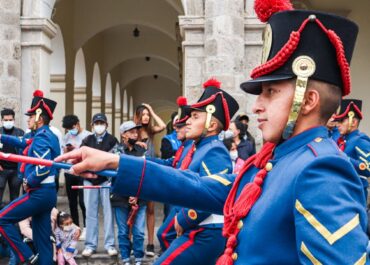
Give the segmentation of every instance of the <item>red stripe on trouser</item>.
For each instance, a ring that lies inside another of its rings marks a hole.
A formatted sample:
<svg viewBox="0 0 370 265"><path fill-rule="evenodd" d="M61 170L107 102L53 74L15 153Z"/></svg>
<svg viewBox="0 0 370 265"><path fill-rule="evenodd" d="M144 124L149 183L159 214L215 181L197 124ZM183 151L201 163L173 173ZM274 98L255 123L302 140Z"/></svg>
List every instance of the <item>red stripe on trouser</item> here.
<svg viewBox="0 0 370 265"><path fill-rule="evenodd" d="M200 228L200 229L190 232L189 236L189 240L184 243L181 245L164 260L161 264L162 265L170 265L172 261L174 261L177 256L178 256L192 245L193 245L195 236L198 233L203 231L204 229L205 228Z"/></svg>
<svg viewBox="0 0 370 265"><path fill-rule="evenodd" d="M166 241L166 236L168 232L174 225L175 218L173 218L167 227L166 227L161 236L164 244L167 249L169 246L169 244L167 240Z"/></svg>
<svg viewBox="0 0 370 265"><path fill-rule="evenodd" d="M21 261L22 262L26 261L25 260L24 256L22 254L11 239L9 238L1 226L0 227L0 232L9 243L14 250L15 250ZM0 214L0 218L4 216L7 213L12 210L16 207L24 202L29 199L29 194L22 199L14 203L7 208Z"/></svg>
<svg viewBox="0 0 370 265"><path fill-rule="evenodd" d="M0 214L0 218L2 217L10 211L14 209L16 207L24 202L29 199L29 194L26 195L28 196L26 196L22 199L12 204L1 213Z"/></svg>

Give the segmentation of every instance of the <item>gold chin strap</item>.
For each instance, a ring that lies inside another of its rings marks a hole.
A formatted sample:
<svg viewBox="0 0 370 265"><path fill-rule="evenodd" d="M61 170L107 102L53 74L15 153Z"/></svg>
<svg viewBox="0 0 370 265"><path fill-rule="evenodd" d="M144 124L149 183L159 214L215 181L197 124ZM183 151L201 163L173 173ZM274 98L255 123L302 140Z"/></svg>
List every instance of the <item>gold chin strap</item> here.
<svg viewBox="0 0 370 265"><path fill-rule="evenodd" d="M33 127L34 131L35 130L37 129L37 123L39 120L40 116L42 113L42 109L40 108L39 107L36 111L35 121Z"/></svg>
<svg viewBox="0 0 370 265"><path fill-rule="evenodd" d="M216 110L215 106L211 104L206 107L206 109L207 115L205 125L205 127L203 131L203 135L206 135L207 133L208 128L210 127L211 119L213 114Z"/></svg>
<svg viewBox="0 0 370 265"><path fill-rule="evenodd" d="M352 111L349 111L348 116L349 117L348 124L347 133L350 133L352 128L353 119L355 115L356 114Z"/></svg>
<svg viewBox="0 0 370 265"><path fill-rule="evenodd" d="M292 65L292 69L294 73L297 77L296 82L295 92L292 106L289 115L288 121L284 130L282 137L285 140L292 136L301 107L304 97L308 82L308 78L314 74L316 67L314 60L308 56L298 56L294 61Z"/></svg>

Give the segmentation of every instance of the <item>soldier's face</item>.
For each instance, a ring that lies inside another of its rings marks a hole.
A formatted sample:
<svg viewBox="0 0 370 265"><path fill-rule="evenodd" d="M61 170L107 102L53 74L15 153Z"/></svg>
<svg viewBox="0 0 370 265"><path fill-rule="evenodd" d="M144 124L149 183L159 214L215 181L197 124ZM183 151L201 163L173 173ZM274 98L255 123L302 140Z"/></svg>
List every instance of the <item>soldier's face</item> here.
<svg viewBox="0 0 370 265"><path fill-rule="evenodd" d="M184 141L186 138L186 126L182 126L181 128L176 127L177 139L181 141Z"/></svg>
<svg viewBox="0 0 370 265"><path fill-rule="evenodd" d="M28 129L31 129L31 131L34 127L35 123L35 115L31 115L31 117L30 115L27 121Z"/></svg>
<svg viewBox="0 0 370 265"><path fill-rule="evenodd" d="M345 135L352 132L357 129L358 129L358 121L355 117L354 119L353 117L352 124L350 124L349 119L350 118L346 118L341 121L338 121L337 125L338 131L339 131L341 135Z"/></svg>
<svg viewBox="0 0 370 265"><path fill-rule="evenodd" d="M258 114L258 128L261 130L264 141L276 143L280 141L283 131L287 122L294 95L295 85L290 79L285 81L267 82L262 84L262 93L258 96L253 108L253 112Z"/></svg>
<svg viewBox="0 0 370 265"><path fill-rule="evenodd" d="M196 140L201 137L202 134L204 129L207 115L206 112L198 111L192 111L189 119L187 120L186 125L186 139L189 139Z"/></svg>

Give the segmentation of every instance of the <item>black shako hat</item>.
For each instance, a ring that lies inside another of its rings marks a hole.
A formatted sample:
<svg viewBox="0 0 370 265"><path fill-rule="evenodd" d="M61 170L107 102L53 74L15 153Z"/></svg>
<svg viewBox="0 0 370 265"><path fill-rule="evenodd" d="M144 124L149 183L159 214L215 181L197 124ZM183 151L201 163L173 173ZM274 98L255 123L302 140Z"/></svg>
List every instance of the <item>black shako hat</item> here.
<svg viewBox="0 0 370 265"><path fill-rule="evenodd" d="M293 71L293 62L300 57L310 57L314 62L315 68L314 72L310 78L332 84L341 88L343 96L348 95L351 89L350 82L349 63L351 60L359 27L353 22L345 18L335 15L321 12L305 10L293 10L292 6L289 1L283 0L274 1L274 6L265 6L272 1L261 0L255 2L255 9L258 16L262 22L268 22L263 35L264 42L262 58L262 64L254 69L251 74L252 79L241 84L241 88L247 93L256 94L261 94L261 82L284 80L296 77L296 75Z"/></svg>
<svg viewBox="0 0 370 265"><path fill-rule="evenodd" d="M53 118L53 113L57 104L58 103L50 99L44 97L43 92L40 90L35 90L33 94L33 100L32 98L31 108L24 114L29 116L39 114L37 113L42 114L49 116L50 120L54 119Z"/></svg>
<svg viewBox="0 0 370 265"><path fill-rule="evenodd" d="M362 100L354 99L343 99L339 108L335 116L334 117L334 121L338 121L346 119L346 118L355 117L361 120L363 118L362 109Z"/></svg>
<svg viewBox="0 0 370 265"><path fill-rule="evenodd" d="M226 130L229 128L230 120L238 110L239 106L236 100L230 95L226 92L220 88L221 84L218 80L214 79L210 79L203 84L204 91L197 103L188 106L189 111L194 110L198 110L208 112L206 113L211 114L215 117L222 123L224 127L223 129Z"/></svg>
<svg viewBox="0 0 370 265"><path fill-rule="evenodd" d="M187 98L182 96L181 96L177 98L177 102L178 108L177 117L175 121L174 120L174 125L179 128L185 126L186 124L186 122L190 115L189 114L189 109L187 103Z"/></svg>

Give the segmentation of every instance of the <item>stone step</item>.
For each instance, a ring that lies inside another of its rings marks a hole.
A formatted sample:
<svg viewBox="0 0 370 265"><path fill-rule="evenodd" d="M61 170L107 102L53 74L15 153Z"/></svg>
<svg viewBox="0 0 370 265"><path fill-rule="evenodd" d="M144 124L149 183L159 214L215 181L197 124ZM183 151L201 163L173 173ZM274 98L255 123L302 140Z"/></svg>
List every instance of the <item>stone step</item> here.
<svg viewBox="0 0 370 265"><path fill-rule="evenodd" d="M75 259L78 265L114 265L119 264L119 265L123 264L119 257L120 256L116 256L112 257L104 253L97 253L92 255L92 256L88 258L84 257L81 255L77 255ZM156 258L152 258L144 257L142 264L143 265L152 265ZM134 259L135 258L131 257L131 264L134 264Z"/></svg>

